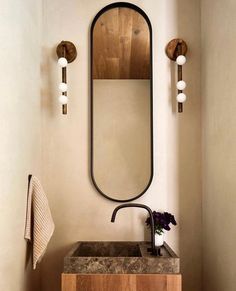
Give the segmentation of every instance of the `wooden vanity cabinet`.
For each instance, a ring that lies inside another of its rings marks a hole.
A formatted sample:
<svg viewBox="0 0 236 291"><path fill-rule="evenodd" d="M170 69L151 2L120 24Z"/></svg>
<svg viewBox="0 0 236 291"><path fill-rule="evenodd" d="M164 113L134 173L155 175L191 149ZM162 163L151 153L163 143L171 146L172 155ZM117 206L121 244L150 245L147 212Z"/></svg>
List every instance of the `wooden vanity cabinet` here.
<svg viewBox="0 0 236 291"><path fill-rule="evenodd" d="M67 274L63 273L62 276L62 291L181 291L181 274Z"/></svg>

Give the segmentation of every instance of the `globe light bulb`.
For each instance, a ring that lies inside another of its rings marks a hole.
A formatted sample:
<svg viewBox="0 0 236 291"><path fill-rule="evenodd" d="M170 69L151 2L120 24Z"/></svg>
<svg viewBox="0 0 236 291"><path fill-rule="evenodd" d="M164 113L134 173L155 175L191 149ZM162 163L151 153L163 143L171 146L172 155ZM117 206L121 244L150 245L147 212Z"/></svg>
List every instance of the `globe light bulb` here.
<svg viewBox="0 0 236 291"><path fill-rule="evenodd" d="M176 86L178 90L182 90L181 91L185 89L186 87L186 82L182 80L178 81Z"/></svg>
<svg viewBox="0 0 236 291"><path fill-rule="evenodd" d="M68 103L68 97L64 95L60 95L58 99L60 103L64 105Z"/></svg>
<svg viewBox="0 0 236 291"><path fill-rule="evenodd" d="M184 103L186 100L186 95L184 93L180 93L176 96L178 97L176 98L179 103Z"/></svg>
<svg viewBox="0 0 236 291"><path fill-rule="evenodd" d="M59 84L59 90L62 92L66 92L68 88L67 84L63 82Z"/></svg>
<svg viewBox="0 0 236 291"><path fill-rule="evenodd" d="M183 55L179 55L176 59L176 63L179 65L184 65L186 62L186 57Z"/></svg>
<svg viewBox="0 0 236 291"><path fill-rule="evenodd" d="M66 67L68 63L67 59L64 57L62 57L58 59L58 64L62 67Z"/></svg>

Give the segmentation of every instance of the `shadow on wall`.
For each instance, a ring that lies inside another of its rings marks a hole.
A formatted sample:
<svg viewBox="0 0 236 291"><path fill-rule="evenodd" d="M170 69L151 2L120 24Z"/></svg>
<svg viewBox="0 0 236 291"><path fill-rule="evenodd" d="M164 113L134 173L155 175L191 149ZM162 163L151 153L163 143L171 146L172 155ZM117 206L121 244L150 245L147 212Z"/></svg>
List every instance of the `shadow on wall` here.
<svg viewBox="0 0 236 291"><path fill-rule="evenodd" d="M201 258L202 254L201 245L201 187L201 124L200 91L200 7L197 1L190 1L191 3L181 0L177 6L177 18L178 37L184 39L187 43L188 47L188 51L186 56L187 62L183 69L183 78L187 84L186 93L187 99L183 107L183 113L176 113L178 125L177 131L178 149L177 171L178 177L179 209L179 251L181 266L181 272L183 275L183 291L198 291L202 290L201 268ZM172 83L173 102L176 107L176 81ZM189 15L193 15L192 24ZM172 70L172 81L175 74ZM176 71L175 62L173 65Z"/></svg>
<svg viewBox="0 0 236 291"><path fill-rule="evenodd" d="M40 291L47 290L61 290L61 275L63 272L63 267L64 263L63 262L64 258L71 248L72 248L73 244L68 244L68 245L58 248L50 249L47 253L47 254L43 259L43 264L40 265L40 269L42 273L43 274L47 274L47 278L51 278L52 279L46 282L46 286L44 286L44 281L41 280L41 287ZM29 290L27 291L31 291L33 290Z"/></svg>
<svg viewBox="0 0 236 291"><path fill-rule="evenodd" d="M41 109L51 116L55 116L55 111L57 111L57 106L55 106L55 102L59 103L55 97L55 93L58 91L56 87L55 89L57 90L53 91L54 86L54 82L52 72L54 72L53 68L50 67L50 60L54 60L55 64L57 64L56 48L56 44L54 48L43 47L42 50L42 60L43 60L40 67L42 82L43 86L42 86L40 91L41 101ZM55 65L55 69L57 69L57 65Z"/></svg>
<svg viewBox="0 0 236 291"><path fill-rule="evenodd" d="M32 269L32 244L28 243L27 244L26 248L25 267L25 274L24 291L33 291L31 290L37 291L41 291L40 284L40 269L39 267L35 270Z"/></svg>

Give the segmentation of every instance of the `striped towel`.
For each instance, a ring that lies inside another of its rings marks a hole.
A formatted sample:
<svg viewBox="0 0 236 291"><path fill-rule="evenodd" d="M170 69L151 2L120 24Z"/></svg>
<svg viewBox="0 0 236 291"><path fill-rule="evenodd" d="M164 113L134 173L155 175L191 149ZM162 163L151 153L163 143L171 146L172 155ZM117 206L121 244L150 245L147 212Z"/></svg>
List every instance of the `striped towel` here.
<svg viewBox="0 0 236 291"><path fill-rule="evenodd" d="M47 198L43 189L38 179L34 176L32 176L29 182L28 195L27 208L25 229L25 233L24 237L32 243L33 247L32 249L33 269L36 269L36 264L40 261L46 250L47 246L54 231L55 226L52 218Z"/></svg>

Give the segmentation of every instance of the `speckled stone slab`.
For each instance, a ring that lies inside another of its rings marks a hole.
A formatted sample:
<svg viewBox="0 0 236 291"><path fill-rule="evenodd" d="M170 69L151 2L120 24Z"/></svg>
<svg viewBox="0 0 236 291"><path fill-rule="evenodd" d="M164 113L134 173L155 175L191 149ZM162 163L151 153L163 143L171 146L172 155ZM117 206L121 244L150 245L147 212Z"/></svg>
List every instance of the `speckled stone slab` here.
<svg viewBox="0 0 236 291"><path fill-rule="evenodd" d="M179 259L170 247L165 242L161 249L162 256L152 256L147 250L150 246L150 242L95 242L78 242L71 250L64 259L64 273L103 274L152 274L159 273L157 274L179 273L180 266Z"/></svg>

